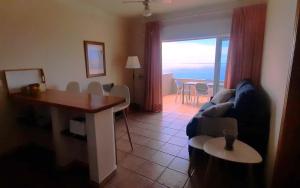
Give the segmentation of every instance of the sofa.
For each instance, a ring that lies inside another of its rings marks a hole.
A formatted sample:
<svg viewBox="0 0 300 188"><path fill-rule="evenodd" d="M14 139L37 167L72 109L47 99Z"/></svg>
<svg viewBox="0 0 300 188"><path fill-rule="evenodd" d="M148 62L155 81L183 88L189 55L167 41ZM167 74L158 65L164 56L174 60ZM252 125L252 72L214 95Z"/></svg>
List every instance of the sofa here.
<svg viewBox="0 0 300 188"><path fill-rule="evenodd" d="M208 110L208 109L212 109L216 105L220 105L214 103L214 98L210 101L202 106L199 111L191 120L188 124L186 128L186 133L189 138L191 138L202 134L201 130L210 126L219 127L224 130L224 125L226 128L226 122L229 122L228 119L232 118L236 120L238 125L238 139L248 144L254 148L264 157L266 153L266 149L267 145L269 129L269 115L267 101L262 93L255 88L251 81L247 80L243 80L236 86L235 90L231 90L232 94L227 100L222 102L232 103L220 117L220 113L217 117L208 117L204 115ZM223 130L219 130L219 136L221 136ZM189 148L190 154L192 149L193 148ZM217 134L212 136L218 136Z"/></svg>

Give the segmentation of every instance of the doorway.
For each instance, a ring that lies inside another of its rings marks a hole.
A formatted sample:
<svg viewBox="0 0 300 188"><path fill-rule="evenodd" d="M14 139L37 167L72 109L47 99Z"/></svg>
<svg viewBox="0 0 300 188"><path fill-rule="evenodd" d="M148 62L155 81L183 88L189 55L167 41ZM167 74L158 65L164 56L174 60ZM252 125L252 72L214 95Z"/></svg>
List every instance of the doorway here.
<svg viewBox="0 0 300 188"><path fill-rule="evenodd" d="M209 101L210 97L220 90L224 88L224 83L227 64L229 41L229 37L214 37L210 38L196 39L189 40L167 41L162 41L162 81L163 111L170 111L175 110L182 112L182 111L190 113L197 112L200 106ZM202 93L197 91L200 85L203 87L207 87L207 92Z"/></svg>

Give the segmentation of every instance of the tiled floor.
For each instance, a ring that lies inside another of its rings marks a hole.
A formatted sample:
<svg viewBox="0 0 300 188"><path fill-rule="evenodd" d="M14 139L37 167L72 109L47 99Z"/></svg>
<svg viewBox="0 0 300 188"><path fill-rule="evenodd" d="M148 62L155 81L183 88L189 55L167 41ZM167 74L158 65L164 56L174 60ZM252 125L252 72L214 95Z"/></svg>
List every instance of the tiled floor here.
<svg viewBox="0 0 300 188"><path fill-rule="evenodd" d="M110 180L106 186L115 188L136 187L170 187L175 188L184 187L188 181L187 169L189 164L188 153L188 138L185 133L186 126L189 121L196 111L190 110L189 112L183 113L172 111L152 114L148 113L137 113L129 114L128 119L134 149L132 152L131 150L123 119L119 119L116 123L117 146L118 166L117 175Z"/></svg>
<svg viewBox="0 0 300 188"><path fill-rule="evenodd" d="M176 100L176 95L165 95L167 96L163 96L163 111L166 112L171 112L175 113L175 117L177 113L182 114L188 115L196 113L198 111L200 106L209 101L210 96L200 96L199 99L198 103L193 102L193 96L191 101L186 101L184 102L186 103L182 104L181 96L180 98L178 95Z"/></svg>
<svg viewBox="0 0 300 188"><path fill-rule="evenodd" d="M116 122L117 147L118 155L118 174L106 185L110 187L158 187L169 187L173 188L186 187L191 187L191 183L188 179L187 171L189 163L188 146L188 138L185 131L187 124L203 103L207 102L208 98L204 96L199 98L199 103L195 104L188 102L182 104L180 96L176 102L176 95L163 96L163 113L134 113L129 115L129 124L132 140L134 144L134 151L131 150L123 119L121 119ZM125 178L132 177L132 179Z"/></svg>

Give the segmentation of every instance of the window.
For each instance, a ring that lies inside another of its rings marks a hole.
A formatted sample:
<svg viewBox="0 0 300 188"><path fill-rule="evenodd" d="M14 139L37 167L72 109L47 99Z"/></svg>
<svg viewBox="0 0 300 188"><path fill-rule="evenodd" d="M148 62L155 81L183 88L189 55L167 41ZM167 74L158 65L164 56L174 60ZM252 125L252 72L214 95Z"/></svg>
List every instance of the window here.
<svg viewBox="0 0 300 188"><path fill-rule="evenodd" d="M163 74L173 74L173 78L178 79L183 79L204 80L212 87L213 93L217 92L220 88L224 87L224 83L227 63L227 58L229 42L229 38L207 38L209 39L188 40L184 41L164 42L162 44L162 66Z"/></svg>

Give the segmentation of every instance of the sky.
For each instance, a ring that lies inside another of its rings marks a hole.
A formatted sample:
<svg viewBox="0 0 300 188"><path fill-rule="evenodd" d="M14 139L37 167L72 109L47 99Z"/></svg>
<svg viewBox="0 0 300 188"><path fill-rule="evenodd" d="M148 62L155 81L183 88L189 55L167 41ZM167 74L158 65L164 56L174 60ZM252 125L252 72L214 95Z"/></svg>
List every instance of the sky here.
<svg viewBox="0 0 300 188"><path fill-rule="evenodd" d="M193 40L186 41L168 42L162 42L162 55L163 69L166 70L170 69L187 68L197 68L209 66L213 66L215 62L215 58L216 38L211 39Z"/></svg>

